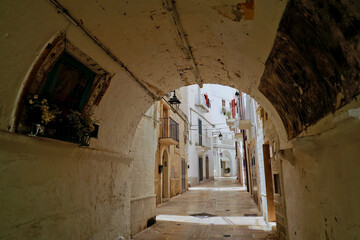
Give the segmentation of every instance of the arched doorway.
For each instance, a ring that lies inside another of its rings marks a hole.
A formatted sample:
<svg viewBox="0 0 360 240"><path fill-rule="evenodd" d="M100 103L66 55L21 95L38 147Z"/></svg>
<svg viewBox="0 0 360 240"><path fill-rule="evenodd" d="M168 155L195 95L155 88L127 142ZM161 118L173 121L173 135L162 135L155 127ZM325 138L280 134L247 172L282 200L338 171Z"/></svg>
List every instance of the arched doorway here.
<svg viewBox="0 0 360 240"><path fill-rule="evenodd" d="M227 149L229 150L224 150L222 153L222 160L221 165L222 163L222 170L223 176L234 176L234 172L235 174L237 173L236 168L236 162L233 156L235 154L231 154L230 152L235 150L233 150Z"/></svg>

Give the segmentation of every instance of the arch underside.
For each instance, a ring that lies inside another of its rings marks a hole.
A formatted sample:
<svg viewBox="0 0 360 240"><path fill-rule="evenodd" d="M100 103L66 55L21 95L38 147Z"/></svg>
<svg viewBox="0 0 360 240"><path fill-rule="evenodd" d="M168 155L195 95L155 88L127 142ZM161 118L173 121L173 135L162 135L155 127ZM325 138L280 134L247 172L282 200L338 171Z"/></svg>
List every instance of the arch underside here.
<svg viewBox="0 0 360 240"><path fill-rule="evenodd" d="M353 100L360 92L360 53L359 49L360 33L360 3L353 1L312 1L289 1L280 24L273 48L266 63L266 68L262 77L259 89L273 105L282 119L290 139L299 135L302 131L330 113L335 111Z"/></svg>
<svg viewBox="0 0 360 240"><path fill-rule="evenodd" d="M31 1L14 4L12 0L5 0L1 28L6 30L1 37L1 70L0 133L1 146L7 157L2 159L4 170L1 175L5 195L1 198L7 228L3 234L27 238L30 228L39 232L42 228L27 219L39 222L57 216L51 224L59 236L89 238L97 231L114 239L122 232L128 234L130 210L128 206L130 199L128 179L130 174L129 165L133 160L131 143L137 128L146 111L154 102L173 89L193 84L215 83L234 87L249 94L265 108L283 141L299 136L306 128L317 123L323 117L349 103L359 94L360 38L360 2L355 0L329 1L285 0L247 1L256 3L252 7L243 1L197 0L183 0L174 2L170 0L127 1L109 0L103 1L71 0ZM47 45L62 31L68 40L112 76L111 82L94 113L100 122L99 138L92 140L90 148L80 148L76 145L8 133L12 126L17 105L30 71ZM315 233L308 236L317 236L319 231L324 235L322 213L340 214L336 232L340 235L348 232L348 227L353 226L355 237L357 220L348 216L360 216L356 208L345 207L359 195L353 184L358 182L358 139L359 125L353 118L353 128L348 128L348 122L343 122L343 127L320 137L321 142L315 137L296 139L304 141L294 152L293 161L282 161L285 177L288 215L293 222L289 226L303 239L315 239L301 236L298 227L306 234L309 227ZM74 226L73 230L63 232L64 226ZM116 218L123 220L114 227ZM80 229L75 226L87 226ZM330 201L335 196L335 202Z"/></svg>
<svg viewBox="0 0 360 240"><path fill-rule="evenodd" d="M280 1L276 0L267 1L260 4L248 0L249 6L240 3L226 4L216 1L205 2L201 1L152 1L142 5L112 2L112 7L119 12L101 6L106 10L88 14L80 5L73 5L68 1L64 0L59 3L71 9L70 13L77 20L84 23L84 29L94 36L117 60L130 77L153 99L157 100L173 89L192 84L215 83L235 87L253 96L272 116L281 138L292 139L325 116L352 101L359 93L359 80L360 56L358 49L360 23L359 4L349 0L344 2L322 0L313 3L303 0ZM104 23L113 22L111 31L94 21L101 18ZM242 7L242 15L230 10L235 6ZM88 6L95 9L99 6Z"/></svg>

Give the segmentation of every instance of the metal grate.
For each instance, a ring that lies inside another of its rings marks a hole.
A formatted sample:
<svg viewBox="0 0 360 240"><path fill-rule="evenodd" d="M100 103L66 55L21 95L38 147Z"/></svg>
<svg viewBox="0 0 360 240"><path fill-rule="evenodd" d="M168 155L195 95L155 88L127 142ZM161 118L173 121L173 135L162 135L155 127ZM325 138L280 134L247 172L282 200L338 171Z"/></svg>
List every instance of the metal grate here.
<svg viewBox="0 0 360 240"><path fill-rule="evenodd" d="M212 214L206 213L197 213L189 215L192 216L202 218L214 217L217 216Z"/></svg>
<svg viewBox="0 0 360 240"><path fill-rule="evenodd" d="M161 134L160 138L171 138L177 141L179 141L179 124L170 117L166 117L168 118L160 118L161 126Z"/></svg>
<svg viewBox="0 0 360 240"><path fill-rule="evenodd" d="M244 216L248 217L253 216L258 216L258 214L244 214Z"/></svg>

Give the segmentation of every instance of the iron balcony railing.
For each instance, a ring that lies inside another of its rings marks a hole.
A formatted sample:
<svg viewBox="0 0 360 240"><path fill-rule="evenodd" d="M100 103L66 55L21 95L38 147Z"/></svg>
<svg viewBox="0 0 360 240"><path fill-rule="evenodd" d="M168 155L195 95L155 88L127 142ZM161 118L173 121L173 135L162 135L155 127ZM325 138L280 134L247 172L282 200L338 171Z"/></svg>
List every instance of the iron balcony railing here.
<svg viewBox="0 0 360 240"><path fill-rule="evenodd" d="M160 118L161 126L161 131L160 138L171 138L177 141L179 141L179 124L170 117L165 117L167 118Z"/></svg>

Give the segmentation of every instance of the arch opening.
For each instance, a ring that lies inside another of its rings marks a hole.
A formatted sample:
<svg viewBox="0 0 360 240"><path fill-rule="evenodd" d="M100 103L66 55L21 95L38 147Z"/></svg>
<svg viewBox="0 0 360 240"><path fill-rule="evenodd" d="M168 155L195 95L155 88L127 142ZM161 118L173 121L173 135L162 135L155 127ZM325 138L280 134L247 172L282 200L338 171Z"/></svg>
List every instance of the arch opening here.
<svg viewBox="0 0 360 240"><path fill-rule="evenodd" d="M318 1L292 0L286 1L270 0L255 4L255 15L246 15L246 20L228 13L229 7L217 1L207 2L183 0L175 4L171 1L150 1L144 4L109 1L100 6L83 1L72 3L65 1L38 1L34 3L17 4L7 1L1 18L6 32L2 38L0 96L0 135L3 172L1 184L6 193L1 200L4 205L2 216L7 220L3 234L25 239L32 233L41 235L41 230L49 226L45 219L52 213L60 218L50 219L54 235L70 238L79 235L90 239L95 232L113 239L121 232L128 238L130 212L141 208L142 201L135 191L130 194L128 179L133 182L142 176L141 172L130 177L131 162L142 154L132 144L138 126L155 123L141 123L142 118L152 104L167 92L190 84L220 83L248 93L261 105L274 121L280 141L273 146L281 168L274 170L284 174L285 182L279 184L287 204L288 238L299 239L352 238L358 235L358 208L352 206L360 193L354 184L358 182L359 110L359 50L359 5L353 1ZM112 76L111 84L94 112L100 123L98 139L92 139L89 149L64 142L13 134L17 105L32 70L50 43L62 31L71 44L85 54L82 64L91 58ZM80 219L87 219L85 232L73 227L64 232L62 227L82 225ZM113 229L113 219L128 219ZM147 199L154 200L153 192L146 192ZM140 203L130 211L130 201ZM146 150L156 152L156 146ZM25 221L31 217L36 223ZM146 142L144 136L136 136Z"/></svg>

